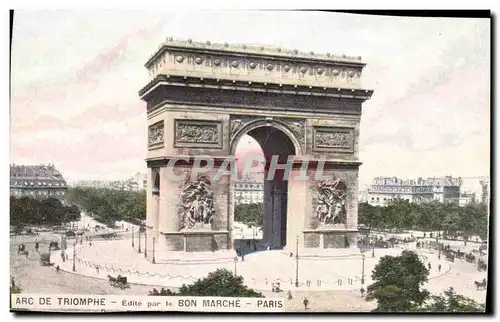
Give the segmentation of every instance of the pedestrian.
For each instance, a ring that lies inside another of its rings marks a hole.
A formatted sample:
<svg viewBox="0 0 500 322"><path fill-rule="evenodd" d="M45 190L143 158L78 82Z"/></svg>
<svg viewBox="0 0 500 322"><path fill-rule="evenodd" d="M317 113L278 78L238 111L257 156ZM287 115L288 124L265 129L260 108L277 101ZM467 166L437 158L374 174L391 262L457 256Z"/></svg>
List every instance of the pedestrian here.
<svg viewBox="0 0 500 322"><path fill-rule="evenodd" d="M26 250L25 253L26 259L28 259L29 253L30 252Z"/></svg>
<svg viewBox="0 0 500 322"><path fill-rule="evenodd" d="M307 298L305 297L303 301L303 303L306 311L308 308L308 306L309 302Z"/></svg>
<svg viewBox="0 0 500 322"><path fill-rule="evenodd" d="M438 271L441 272L441 264L439 264L438 267Z"/></svg>
<svg viewBox="0 0 500 322"><path fill-rule="evenodd" d="M59 273L60 268L58 264L56 267L56 272Z"/></svg>
<svg viewBox="0 0 500 322"><path fill-rule="evenodd" d="M428 263L428 269L431 270L431 263Z"/></svg>

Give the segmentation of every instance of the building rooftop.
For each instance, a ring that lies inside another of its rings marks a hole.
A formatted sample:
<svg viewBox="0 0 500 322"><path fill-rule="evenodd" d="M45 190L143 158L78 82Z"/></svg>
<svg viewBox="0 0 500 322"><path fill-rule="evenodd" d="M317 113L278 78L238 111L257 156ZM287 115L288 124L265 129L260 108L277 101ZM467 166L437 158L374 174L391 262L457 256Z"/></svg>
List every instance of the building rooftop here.
<svg viewBox="0 0 500 322"><path fill-rule="evenodd" d="M11 186L40 186L63 187L68 186L62 175L52 164L44 165L19 165L11 164L10 167L10 176Z"/></svg>

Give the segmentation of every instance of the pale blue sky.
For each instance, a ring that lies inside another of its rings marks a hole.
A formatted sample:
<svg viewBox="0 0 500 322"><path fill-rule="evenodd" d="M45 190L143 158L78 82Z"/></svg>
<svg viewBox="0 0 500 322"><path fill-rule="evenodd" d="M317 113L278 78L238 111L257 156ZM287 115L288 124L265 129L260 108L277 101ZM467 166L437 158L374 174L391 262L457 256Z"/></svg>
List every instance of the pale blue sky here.
<svg viewBox="0 0 500 322"><path fill-rule="evenodd" d="M68 180L126 178L138 171L145 171L146 139L145 104L139 100L137 92L149 79L144 63L166 37L217 42L266 44L320 53L328 52L362 57L367 64L363 74L364 86L375 90L374 97L363 106L360 145L360 183L368 183L373 176L390 175L409 177L441 175L468 176L489 175L490 143L490 36L489 19L398 18L314 12L184 12L156 13L101 11L16 12L12 54L11 161L21 164L54 162Z"/></svg>

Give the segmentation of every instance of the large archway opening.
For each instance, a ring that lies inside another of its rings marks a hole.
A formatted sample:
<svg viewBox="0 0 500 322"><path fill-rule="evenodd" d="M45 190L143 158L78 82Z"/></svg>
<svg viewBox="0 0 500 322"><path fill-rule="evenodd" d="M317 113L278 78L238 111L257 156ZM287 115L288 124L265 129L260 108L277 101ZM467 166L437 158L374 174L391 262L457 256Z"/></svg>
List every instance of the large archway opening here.
<svg viewBox="0 0 500 322"><path fill-rule="evenodd" d="M236 250L245 253L249 252L248 245L252 245L254 251L260 249L283 249L286 245L287 238L288 196L289 188L284 169L271 169L270 165L273 157L281 164L285 164L289 156L297 155L297 149L289 134L285 133L286 129L266 124L256 124L242 131L237 139L235 151L238 169L240 173L234 187L235 213L236 226L241 225L237 220L239 215L238 211L244 207L247 216L254 216L252 212L260 211L261 221L260 233L257 242L252 235L252 244L247 240L236 240L243 237L236 230L235 239ZM249 206L240 205L248 201L248 196L259 194L261 195L259 209L253 203ZM253 171L249 174L243 171L249 159L254 160L252 165ZM260 192L254 191L256 187L260 187ZM240 248L248 248L245 252Z"/></svg>

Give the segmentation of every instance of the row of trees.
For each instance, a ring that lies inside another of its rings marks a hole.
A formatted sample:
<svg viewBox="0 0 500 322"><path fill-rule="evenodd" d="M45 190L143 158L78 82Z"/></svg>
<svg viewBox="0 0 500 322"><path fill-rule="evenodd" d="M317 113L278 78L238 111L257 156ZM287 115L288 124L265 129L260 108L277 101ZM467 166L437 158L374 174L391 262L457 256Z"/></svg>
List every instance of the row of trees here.
<svg viewBox="0 0 500 322"><path fill-rule="evenodd" d="M73 203L78 205L87 213L107 225L114 225L115 221L125 220L135 222L146 219L146 191L126 191L110 189L96 188L70 188L68 192L68 200Z"/></svg>
<svg viewBox="0 0 500 322"><path fill-rule="evenodd" d="M80 210L75 206L66 206L61 203L61 201L55 198L49 198L40 200L25 196L18 198L11 195L10 202L10 224L19 228L27 226L51 226L68 223L74 221L78 221L80 218Z"/></svg>
<svg viewBox="0 0 500 322"><path fill-rule="evenodd" d="M485 312L485 305L478 303L474 300L458 294L457 295L451 287L441 295L432 295L426 290L422 288L428 280L429 271L421 261L416 253L409 251L403 251L400 256L386 256L382 257L372 273L372 278L374 283L367 287L366 300L370 301L377 300L377 307L373 312Z"/></svg>
<svg viewBox="0 0 500 322"><path fill-rule="evenodd" d="M234 221L241 222L250 227L262 227L263 223L263 206L262 202L257 204L239 204L235 205L234 216Z"/></svg>
<svg viewBox="0 0 500 322"><path fill-rule="evenodd" d="M488 230L488 210L486 205L477 203L473 203L462 207L456 204L435 202L418 204L410 202L406 200L398 200L385 207L377 206L372 206L367 203L360 203L358 210L358 222L366 225L371 228L380 229L411 229L429 231L445 231L449 235L479 235L482 239L486 239Z"/></svg>

